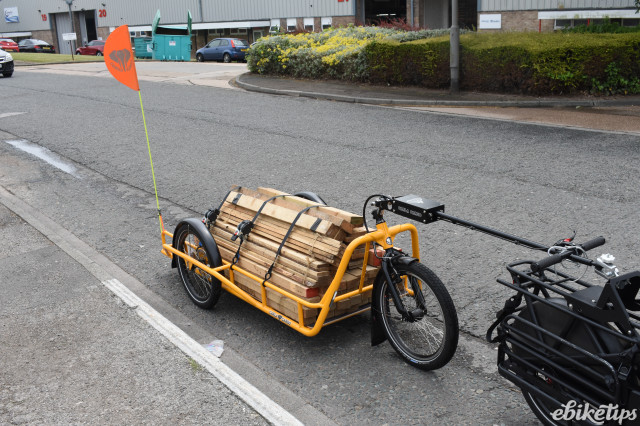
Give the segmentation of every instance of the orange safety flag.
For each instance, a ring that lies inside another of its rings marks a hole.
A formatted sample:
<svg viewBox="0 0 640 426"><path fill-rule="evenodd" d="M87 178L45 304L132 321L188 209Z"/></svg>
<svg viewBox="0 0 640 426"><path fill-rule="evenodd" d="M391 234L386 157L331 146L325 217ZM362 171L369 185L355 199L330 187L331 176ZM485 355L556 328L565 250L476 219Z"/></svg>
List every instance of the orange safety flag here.
<svg viewBox="0 0 640 426"><path fill-rule="evenodd" d="M105 64L112 75L121 83L136 91L140 91L136 70L134 56L132 50L129 30L127 25L122 25L112 32L107 39L105 43L104 52Z"/></svg>

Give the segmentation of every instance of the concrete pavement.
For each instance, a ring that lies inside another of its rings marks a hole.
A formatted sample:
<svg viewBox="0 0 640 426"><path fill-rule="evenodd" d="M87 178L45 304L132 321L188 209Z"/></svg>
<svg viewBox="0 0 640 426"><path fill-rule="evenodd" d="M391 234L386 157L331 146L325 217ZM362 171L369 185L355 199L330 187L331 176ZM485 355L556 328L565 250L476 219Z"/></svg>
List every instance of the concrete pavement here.
<svg viewBox="0 0 640 426"><path fill-rule="evenodd" d="M66 424L89 423L128 424L158 423L163 424L275 424L298 425L299 421L221 362L217 355L192 339L129 289L144 286L72 234L0 186L0 295L0 424Z"/></svg>

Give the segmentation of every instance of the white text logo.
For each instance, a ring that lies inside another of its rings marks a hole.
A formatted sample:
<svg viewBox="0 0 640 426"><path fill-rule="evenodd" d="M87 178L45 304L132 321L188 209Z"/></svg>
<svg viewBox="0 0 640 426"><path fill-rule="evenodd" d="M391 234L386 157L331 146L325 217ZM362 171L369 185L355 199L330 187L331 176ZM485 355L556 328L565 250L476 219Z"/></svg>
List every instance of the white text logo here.
<svg viewBox="0 0 640 426"><path fill-rule="evenodd" d="M563 420L568 421L583 421L588 420L597 425L602 425L606 421L615 421L619 424L626 420L634 421L637 417L637 409L628 410L619 408L617 404L602 405L597 408L589 405L589 403L579 404L575 401L570 401L566 404L564 404L559 408L551 413L552 418L557 421Z"/></svg>

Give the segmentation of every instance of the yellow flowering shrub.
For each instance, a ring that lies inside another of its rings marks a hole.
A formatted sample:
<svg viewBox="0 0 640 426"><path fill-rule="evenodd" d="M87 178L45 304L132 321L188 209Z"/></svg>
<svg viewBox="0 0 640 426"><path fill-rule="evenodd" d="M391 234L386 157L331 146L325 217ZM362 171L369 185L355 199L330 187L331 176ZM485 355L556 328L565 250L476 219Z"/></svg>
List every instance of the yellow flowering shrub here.
<svg viewBox="0 0 640 426"><path fill-rule="evenodd" d="M426 30L409 32L389 28L369 27L356 27L351 25L346 27L331 28L318 33L283 34L264 37L252 46L247 57L248 66L250 71L261 74L276 74L310 78L326 77L353 80L366 80L368 71L364 50L372 41L393 40L400 41L420 39L442 34L442 30L430 31Z"/></svg>

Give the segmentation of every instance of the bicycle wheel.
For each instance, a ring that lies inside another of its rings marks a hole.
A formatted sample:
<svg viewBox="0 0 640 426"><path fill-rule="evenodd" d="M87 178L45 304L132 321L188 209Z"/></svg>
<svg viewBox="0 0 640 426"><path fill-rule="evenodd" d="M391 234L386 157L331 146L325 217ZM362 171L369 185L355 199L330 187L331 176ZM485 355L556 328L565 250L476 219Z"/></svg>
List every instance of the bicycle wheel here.
<svg viewBox="0 0 640 426"><path fill-rule="evenodd" d="M192 301L198 306L205 309L211 309L217 302L221 293L221 285L220 281L192 263L181 258L177 258L177 265L180 277L187 292ZM197 260L201 263L210 267L214 267L211 261L212 257L203 243L203 239L198 230L190 226L182 226L177 232L175 236L176 242L175 246L181 251L190 257Z"/></svg>
<svg viewBox="0 0 640 426"><path fill-rule="evenodd" d="M414 321L404 320L396 307L384 273L377 274L374 299L376 305L374 307L389 342L399 355L409 364L424 370L432 370L444 366L454 355L458 340L458 321L456 311L450 296L440 279L429 269L418 262L396 265L396 271L401 279L396 287L405 309L413 313ZM419 301L424 299L424 305Z"/></svg>

